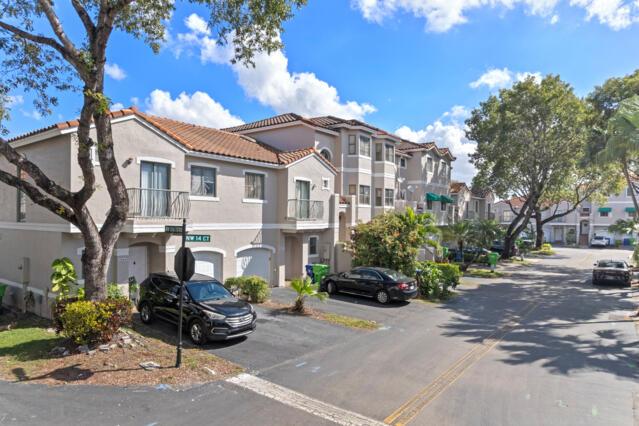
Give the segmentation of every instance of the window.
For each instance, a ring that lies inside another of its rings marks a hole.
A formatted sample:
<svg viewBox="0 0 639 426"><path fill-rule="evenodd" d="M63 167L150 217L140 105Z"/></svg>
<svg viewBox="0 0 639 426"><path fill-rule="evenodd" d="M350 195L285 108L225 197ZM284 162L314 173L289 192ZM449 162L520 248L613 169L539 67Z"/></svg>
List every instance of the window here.
<svg viewBox="0 0 639 426"><path fill-rule="evenodd" d="M406 162L406 158L400 158L400 167L402 168L406 168L407 164Z"/></svg>
<svg viewBox="0 0 639 426"><path fill-rule="evenodd" d="M383 145L379 143L375 144L375 161L383 161Z"/></svg>
<svg viewBox="0 0 639 426"><path fill-rule="evenodd" d="M360 185L359 190L359 203L363 205L370 205L370 186L362 185Z"/></svg>
<svg viewBox="0 0 639 426"><path fill-rule="evenodd" d="M308 256L310 257L314 256L318 256L318 237L316 236L311 236L310 238L309 236Z"/></svg>
<svg viewBox="0 0 639 426"><path fill-rule="evenodd" d="M264 192L265 193L264 185L265 179L265 175L257 173L245 172L245 199L265 200Z"/></svg>
<svg viewBox="0 0 639 426"><path fill-rule="evenodd" d="M440 169L442 177L443 176L447 175L447 173L446 169L447 165L446 163L442 161L440 164Z"/></svg>
<svg viewBox="0 0 639 426"><path fill-rule="evenodd" d="M385 189L385 195L384 200L385 206L393 206L394 204L394 190L392 189Z"/></svg>
<svg viewBox="0 0 639 426"><path fill-rule="evenodd" d="M329 150L325 148L324 148L322 149L321 149L320 153L324 158L330 162L331 160L331 154Z"/></svg>
<svg viewBox="0 0 639 426"><path fill-rule="evenodd" d="M607 217L609 216L609 212L607 211L600 211L599 214L600 217Z"/></svg>
<svg viewBox="0 0 639 426"><path fill-rule="evenodd" d="M381 207L382 205L383 207L382 192L382 188L376 188L375 191L375 206Z"/></svg>
<svg viewBox="0 0 639 426"><path fill-rule="evenodd" d="M474 211L477 212L479 212L479 201L475 201Z"/></svg>
<svg viewBox="0 0 639 426"><path fill-rule="evenodd" d="M384 148L385 148L385 161L390 162L394 162L394 147L391 145L386 144Z"/></svg>
<svg viewBox="0 0 639 426"><path fill-rule="evenodd" d="M430 157L428 157L427 160L426 168L427 172L433 172L433 159Z"/></svg>
<svg viewBox="0 0 639 426"><path fill-rule="evenodd" d="M348 190L349 195L357 195L357 185L351 184L349 186L349 192Z"/></svg>
<svg viewBox="0 0 639 426"><path fill-rule="evenodd" d="M322 178L322 189L325 190L329 190L330 188L330 180L327 178Z"/></svg>
<svg viewBox="0 0 639 426"><path fill-rule="evenodd" d="M348 140L348 154L351 155L356 155L357 153L357 147L356 136L354 135L349 135Z"/></svg>
<svg viewBox="0 0 639 426"><path fill-rule="evenodd" d="M440 204L441 204L441 208L440 206L441 211L445 211L447 210L446 203L442 201Z"/></svg>
<svg viewBox="0 0 639 426"><path fill-rule="evenodd" d="M432 210L433 208L433 201L427 199L426 204L427 211L428 210Z"/></svg>
<svg viewBox="0 0 639 426"><path fill-rule="evenodd" d="M17 210L16 211L16 222L26 222L26 194L22 191L18 189L17 191L16 206ZM20 167L18 167L16 176L22 179L26 179L27 176L25 172L22 171Z"/></svg>
<svg viewBox="0 0 639 426"><path fill-rule="evenodd" d="M214 197L217 195L216 188L216 168L197 166L192 165L191 168L191 194L194 195Z"/></svg>
<svg viewBox="0 0 639 426"><path fill-rule="evenodd" d="M368 137L364 136L360 136L359 138L360 144L360 148L359 153L361 156L368 157L370 158L371 154L371 139Z"/></svg>
<svg viewBox="0 0 639 426"><path fill-rule="evenodd" d="M632 195L632 189L631 187L627 187L626 192L626 196L631 197Z"/></svg>
<svg viewBox="0 0 639 426"><path fill-rule="evenodd" d="M371 270L367 270L363 269L365 270L361 270L361 277L364 279L376 281L381 281L381 278L377 272Z"/></svg>

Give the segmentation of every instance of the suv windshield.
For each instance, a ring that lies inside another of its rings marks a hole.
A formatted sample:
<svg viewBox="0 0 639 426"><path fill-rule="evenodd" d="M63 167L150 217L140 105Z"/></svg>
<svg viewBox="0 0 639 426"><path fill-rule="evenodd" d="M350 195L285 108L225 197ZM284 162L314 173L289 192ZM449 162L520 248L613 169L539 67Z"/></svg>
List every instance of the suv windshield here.
<svg viewBox="0 0 639 426"><path fill-rule="evenodd" d="M598 263L598 267L607 268L618 268L622 269L626 267L625 266L624 262L616 261L599 261Z"/></svg>
<svg viewBox="0 0 639 426"><path fill-rule="evenodd" d="M199 281L195 282L191 282L186 285L188 292L193 300L200 302L210 300L216 300L233 297L231 293L218 283L214 281Z"/></svg>

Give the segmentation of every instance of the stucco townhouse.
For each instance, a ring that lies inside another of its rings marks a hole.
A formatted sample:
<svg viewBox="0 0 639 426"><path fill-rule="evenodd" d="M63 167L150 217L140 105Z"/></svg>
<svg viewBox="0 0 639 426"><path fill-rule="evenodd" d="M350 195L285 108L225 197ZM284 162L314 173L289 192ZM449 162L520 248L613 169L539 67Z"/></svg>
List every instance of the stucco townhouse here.
<svg viewBox="0 0 639 426"><path fill-rule="evenodd" d="M495 201L495 197L492 191L483 189L471 188L463 182L455 181L450 182L450 195L453 200L452 209L452 221L457 222L464 220L471 220L475 219L482 220L495 218L494 209Z"/></svg>
<svg viewBox="0 0 639 426"><path fill-rule="evenodd" d="M272 285L282 285L284 281L303 274L305 264L316 262L332 264L334 260L333 248L339 237L337 221L341 198L335 193L337 169L313 147L276 146L260 143L249 136L207 128L147 114L132 108L111 113L116 156L130 199L129 217L116 247L108 275L110 282L125 283L133 276L139 283L150 272L173 270L174 253L181 243L180 237L166 231L166 226L180 225L182 216L188 216L188 232L206 237L189 244L195 254L197 271L221 279L238 275L260 275ZM0 280L13 288L5 302L20 304L25 290L35 294L35 312L47 316L51 267L53 259L65 256L73 261L79 272L83 241L78 229L30 201L25 195L3 184L0 189ZM77 151L77 123L70 120L10 140L13 146L41 167L52 179L73 191L81 187L81 172L75 159ZM109 208L109 200L96 161L97 191L88 204L98 225ZM10 171L12 166L3 161L0 167Z"/></svg>
<svg viewBox="0 0 639 426"><path fill-rule="evenodd" d="M588 245L593 236L602 236L608 238L612 244L630 245L632 237L636 239L636 235L622 234L611 232L608 227L621 219L626 220L634 218L635 210L631 196L630 187L620 193L608 196L605 202L600 204L589 201L584 201L573 211L561 217L551 220L543 226L544 241L557 244L571 244ZM510 223L515 216L504 200L496 204L498 220L504 224ZM545 219L556 214L571 210L571 204L563 201L546 209L541 215ZM521 207L521 200L513 200L513 205L517 208Z"/></svg>

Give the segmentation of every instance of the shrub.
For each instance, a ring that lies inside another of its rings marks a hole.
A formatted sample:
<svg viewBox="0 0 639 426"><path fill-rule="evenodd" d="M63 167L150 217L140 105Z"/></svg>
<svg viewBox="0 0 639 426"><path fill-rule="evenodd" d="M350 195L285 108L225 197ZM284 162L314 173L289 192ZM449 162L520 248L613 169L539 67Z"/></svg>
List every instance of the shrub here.
<svg viewBox="0 0 639 426"><path fill-rule="evenodd" d="M224 287L228 289L232 293L239 296L247 296L252 303L262 303L266 301L270 295L270 290L267 282L263 278L256 276L242 276L238 277L232 277L225 280Z"/></svg>
<svg viewBox="0 0 639 426"><path fill-rule="evenodd" d="M426 264L435 267L441 271L442 275L442 281L448 286L456 287L459 283L462 275L459 265L450 263L442 263L428 262L429 261L420 263L423 265Z"/></svg>
<svg viewBox="0 0 639 426"><path fill-rule="evenodd" d="M118 284L116 283L109 283L107 286L107 298L118 299L126 298L125 297L123 293L122 293Z"/></svg>
<svg viewBox="0 0 639 426"><path fill-rule="evenodd" d="M291 283L291 288L296 291L297 295L293 307L293 311L303 313L305 310L305 299L309 297L315 297L322 301L328 297L327 293L318 291L318 284L314 284L308 276L304 278L295 278Z"/></svg>
<svg viewBox="0 0 639 426"><path fill-rule="evenodd" d="M552 247L550 243L543 243L541 247L541 251L552 251Z"/></svg>
<svg viewBox="0 0 639 426"><path fill-rule="evenodd" d="M58 301L54 307L54 324L57 332L71 339L78 344L86 344L105 343L111 340L114 334L123 326L131 323L132 310L130 302L124 298L117 299L107 299L103 301L90 301L69 299Z"/></svg>
<svg viewBox="0 0 639 426"><path fill-rule="evenodd" d="M84 289L78 286L77 281L77 276L74 265L69 258L63 257L53 261L51 266L52 272L50 279L52 285L51 287L51 291L58 294L56 299L62 299L72 297L73 292L82 299L84 296Z"/></svg>
<svg viewBox="0 0 639 426"><path fill-rule="evenodd" d="M441 283L443 276L442 272L436 267L426 262L422 262L419 274L418 275L419 291L421 296L427 298L435 298L439 297Z"/></svg>

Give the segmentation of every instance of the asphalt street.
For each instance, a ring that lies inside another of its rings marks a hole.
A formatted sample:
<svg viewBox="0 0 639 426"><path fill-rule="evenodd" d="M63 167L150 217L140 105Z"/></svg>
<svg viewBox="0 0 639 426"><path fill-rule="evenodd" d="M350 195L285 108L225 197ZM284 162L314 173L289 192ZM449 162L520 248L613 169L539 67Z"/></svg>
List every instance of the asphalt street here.
<svg viewBox="0 0 639 426"><path fill-rule="evenodd" d="M158 388L115 389L74 386L59 388L0 382L0 424L174 425L183 424L299 425L348 424L481 425L639 425L639 347L636 323L626 316L637 307L639 293L636 288L593 287L589 279L591 264L598 258L627 258L630 251L573 249L564 248L551 258L535 259L532 266L509 268L509 275L500 279L466 279L456 297L441 306L417 301L383 307L367 299L339 295L316 307L323 310L375 320L382 326L374 332L352 330L311 319L277 314L259 308L259 331L239 342L208 345L205 349L246 367L247 375L229 382L218 382L182 391ZM276 289L272 298L284 302L293 299L289 289Z"/></svg>

